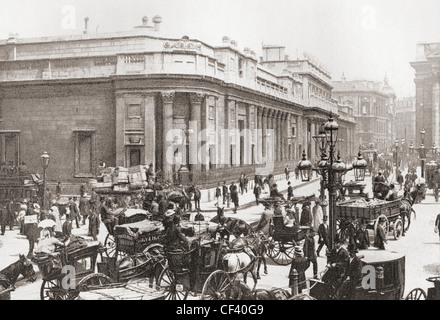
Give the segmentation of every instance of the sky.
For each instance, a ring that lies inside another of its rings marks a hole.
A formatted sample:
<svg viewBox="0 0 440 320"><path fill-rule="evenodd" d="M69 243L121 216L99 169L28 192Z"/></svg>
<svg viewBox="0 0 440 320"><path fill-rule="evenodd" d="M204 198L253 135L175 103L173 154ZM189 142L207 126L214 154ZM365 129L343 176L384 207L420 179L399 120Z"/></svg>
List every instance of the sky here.
<svg viewBox="0 0 440 320"><path fill-rule="evenodd" d="M414 71L408 63L416 60L416 44L423 42L440 42L440 0L434 0L0 0L0 39L6 39L10 33L18 33L20 38L77 34L81 34L84 28L84 18L89 17L89 31L98 33L130 30L133 26L140 25L143 16L148 16L150 25L153 16L158 15L162 16L161 33L167 37L180 38L185 35L214 46L220 44L225 35L238 42L239 49L249 48L262 57L262 44L283 45L290 58L302 58L304 51L310 52L331 72L333 80L340 80L343 72L348 80L361 79L382 81L386 75L399 98L415 95Z"/></svg>

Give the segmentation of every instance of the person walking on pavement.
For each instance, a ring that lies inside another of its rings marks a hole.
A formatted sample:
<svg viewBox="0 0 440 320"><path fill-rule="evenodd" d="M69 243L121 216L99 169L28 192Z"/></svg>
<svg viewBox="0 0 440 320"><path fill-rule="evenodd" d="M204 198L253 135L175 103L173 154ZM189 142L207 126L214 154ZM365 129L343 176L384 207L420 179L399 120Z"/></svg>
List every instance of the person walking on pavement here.
<svg viewBox="0 0 440 320"><path fill-rule="evenodd" d="M294 172L295 170L295 180L299 180L299 168L297 167L296 166Z"/></svg>
<svg viewBox="0 0 440 320"><path fill-rule="evenodd" d="M244 192L244 173L242 173L239 179L239 183L240 191L243 196Z"/></svg>
<svg viewBox="0 0 440 320"><path fill-rule="evenodd" d="M399 169L397 176L397 180L396 178L398 185L399 183L400 189L398 190L402 190L403 182L404 182L404 178L401 171Z"/></svg>
<svg viewBox="0 0 440 320"><path fill-rule="evenodd" d="M7 208L6 206L1 206L0 209L0 221L1 231L1 235L4 235L5 233L6 227L8 224L9 223L8 218L9 218Z"/></svg>
<svg viewBox="0 0 440 320"><path fill-rule="evenodd" d="M234 204L233 212L236 213L239 206L239 196L238 189L234 182L233 182L230 187L231 197L231 199Z"/></svg>
<svg viewBox="0 0 440 320"><path fill-rule="evenodd" d="M35 246L38 242L38 241L40 234L38 227L38 222L31 222L33 223L26 223L24 226L24 233L29 243L29 249L27 257L29 258L33 256L33 253ZM34 220L38 221L38 217L39 211L40 206L36 203L34 205L35 210L33 209L27 211L29 212L25 215L28 216L37 216Z"/></svg>
<svg viewBox="0 0 440 320"><path fill-rule="evenodd" d="M296 270L298 274L298 292L301 293L304 288L305 290L307 286L306 283L306 279L305 272L308 268L310 266L310 262L304 255L303 249L299 246L295 246L294 251L294 256L292 260L290 269L289 274L289 287L292 287L294 285L293 278L293 270Z"/></svg>
<svg viewBox="0 0 440 320"><path fill-rule="evenodd" d="M200 207L201 193L201 192L197 185L195 183L193 186L194 192L194 196L195 208L196 212L202 211Z"/></svg>
<svg viewBox="0 0 440 320"><path fill-rule="evenodd" d="M88 198L86 197L88 196L87 193L85 193L80 197L79 208L80 214L82 218L82 225L84 225L86 224L86 220L90 213L90 202Z"/></svg>
<svg viewBox="0 0 440 320"><path fill-rule="evenodd" d="M305 256L308 260L313 266L313 275L315 279L318 279L318 270L317 255L315 249L314 232L312 227L307 230L306 237L304 242L303 249Z"/></svg>
<svg viewBox="0 0 440 320"><path fill-rule="evenodd" d="M329 234L329 227L327 222L328 218L329 217L325 216L323 217L323 221L319 227L318 232L318 247L317 252L316 252L318 257L320 256L320 252L325 244L327 249L328 248Z"/></svg>
<svg viewBox="0 0 440 320"><path fill-rule="evenodd" d="M97 237L99 233L100 223L99 215L97 210L91 210L88 219L89 219L88 234L90 236L96 241L97 241Z"/></svg>
<svg viewBox="0 0 440 320"><path fill-rule="evenodd" d="M439 241L440 239L440 234L439 230L440 226L440 214L438 214L436 218L435 223L434 232L439 234Z"/></svg>
<svg viewBox="0 0 440 320"><path fill-rule="evenodd" d="M291 183L289 180L288 184L287 193L287 199L288 201L294 197L293 192L293 186L292 188Z"/></svg>
<svg viewBox="0 0 440 320"><path fill-rule="evenodd" d="M76 203L76 197L70 197L69 200L69 207L70 217L77 222L76 223L77 228L80 228L79 223L79 215L80 215L78 207Z"/></svg>
<svg viewBox="0 0 440 320"><path fill-rule="evenodd" d="M290 171L288 167L288 166L287 164L284 170L285 175L287 182L290 178Z"/></svg>
<svg viewBox="0 0 440 320"><path fill-rule="evenodd" d="M313 230L316 232L318 232L319 226L322 224L323 220L323 213L320 199L316 199L315 202L315 204L312 210L313 224Z"/></svg>
<svg viewBox="0 0 440 320"><path fill-rule="evenodd" d="M227 204L228 209L230 206L230 196L228 188L226 184L226 182L225 180L222 188L223 200L223 205Z"/></svg>
<svg viewBox="0 0 440 320"><path fill-rule="evenodd" d="M384 227L386 221L384 217L380 217L379 219L379 223L377 227L375 236L374 247L375 247L381 250L385 250L385 246L383 245L387 243L386 236L385 232Z"/></svg>
<svg viewBox="0 0 440 320"><path fill-rule="evenodd" d="M62 190L61 183L59 180L56 187L56 192L57 200L59 200L61 196Z"/></svg>
<svg viewBox="0 0 440 320"><path fill-rule="evenodd" d="M354 216L351 216L350 218L350 222L347 228L349 240L349 245L354 246L356 245L356 233L357 229L356 224L356 220Z"/></svg>
<svg viewBox="0 0 440 320"><path fill-rule="evenodd" d="M7 205L6 208L8 217L8 221L9 229L12 230L13 230L15 224L16 216L15 216L16 214L14 210L14 199L11 199Z"/></svg>
<svg viewBox="0 0 440 320"><path fill-rule="evenodd" d="M259 205L259 201L261 193L261 186L257 183L256 182L254 189L253 193L254 193L256 201L256 205Z"/></svg>
<svg viewBox="0 0 440 320"><path fill-rule="evenodd" d="M244 186L246 194L248 191L248 187L249 181L247 176L246 175L245 173L244 175Z"/></svg>
<svg viewBox="0 0 440 320"><path fill-rule="evenodd" d="M220 200L222 193L221 195L220 183L218 183L218 184L215 191L215 195L216 201L215 205L216 207L220 206Z"/></svg>

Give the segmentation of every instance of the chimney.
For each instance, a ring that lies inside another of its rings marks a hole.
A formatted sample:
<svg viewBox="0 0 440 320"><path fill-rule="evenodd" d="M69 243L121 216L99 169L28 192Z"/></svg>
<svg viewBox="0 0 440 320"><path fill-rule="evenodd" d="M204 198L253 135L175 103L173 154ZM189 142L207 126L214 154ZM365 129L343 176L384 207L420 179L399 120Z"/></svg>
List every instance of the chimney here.
<svg viewBox="0 0 440 320"><path fill-rule="evenodd" d="M85 31L84 29L83 34L87 34L88 32L88 26L89 18L87 17L84 18L85 26Z"/></svg>
<svg viewBox="0 0 440 320"><path fill-rule="evenodd" d="M160 30L160 25L162 21L162 17L159 16L159 15L155 15L157 16L154 16L152 20L154 24L154 31L159 32Z"/></svg>

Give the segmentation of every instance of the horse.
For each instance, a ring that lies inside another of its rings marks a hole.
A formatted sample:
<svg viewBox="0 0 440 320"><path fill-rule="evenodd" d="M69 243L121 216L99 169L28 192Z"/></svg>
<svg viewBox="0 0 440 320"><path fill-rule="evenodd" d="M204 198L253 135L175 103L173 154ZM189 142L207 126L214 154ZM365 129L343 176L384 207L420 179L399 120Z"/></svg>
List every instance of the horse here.
<svg viewBox="0 0 440 320"><path fill-rule="evenodd" d="M229 252L225 254L222 258L223 266L226 272L232 273L243 272L243 277L244 283L247 284L247 274L251 273L254 283L254 285L251 291L255 291L257 283L257 277L255 267L255 262L257 258L250 248L244 246L243 251L237 252Z"/></svg>
<svg viewBox="0 0 440 320"><path fill-rule="evenodd" d="M224 207L217 207L217 216L211 219L211 222L217 223L221 225L221 231L222 237L227 238L229 241L229 236L232 235L237 238L242 235L246 236L250 235L253 231L251 226L243 220L236 218L229 217L225 217L224 212Z"/></svg>
<svg viewBox="0 0 440 320"><path fill-rule="evenodd" d="M19 260L0 271L0 292L4 290L10 289L15 290L15 284L20 274L29 281L34 283L36 280L35 271L34 271L32 262L23 255L21 253L19 256ZM10 298L5 296L7 294L0 294L0 300Z"/></svg>
<svg viewBox="0 0 440 320"><path fill-rule="evenodd" d="M256 271L257 273L257 279L261 279L259 271L261 266L262 261L264 265L264 274L268 274L266 256L267 251L267 247L264 235L261 233L256 233L253 231L250 235L234 239L230 244L234 247L249 247L253 251L254 255L258 258Z"/></svg>

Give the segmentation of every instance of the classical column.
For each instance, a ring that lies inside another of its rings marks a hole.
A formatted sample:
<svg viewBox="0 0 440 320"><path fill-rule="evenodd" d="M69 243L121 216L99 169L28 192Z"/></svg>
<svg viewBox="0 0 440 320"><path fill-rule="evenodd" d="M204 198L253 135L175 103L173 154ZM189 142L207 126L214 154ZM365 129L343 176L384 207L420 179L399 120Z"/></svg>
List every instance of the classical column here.
<svg viewBox="0 0 440 320"><path fill-rule="evenodd" d="M170 137L167 138L168 133L173 129L173 103L176 92L170 91L168 92L161 92L162 96L163 106L163 129L162 127L163 136L162 163L163 176L164 180L173 181L173 173L172 171L174 159L174 153L171 149L172 145L172 139L170 142Z"/></svg>
<svg viewBox="0 0 440 320"><path fill-rule="evenodd" d="M440 83L438 80L433 83L432 102L432 107L434 115L433 118L433 142L434 142L437 149L440 145Z"/></svg>
<svg viewBox="0 0 440 320"><path fill-rule="evenodd" d="M123 94L116 94L116 111L115 132L116 160L116 166L121 166L126 167L125 158L125 132L124 128L125 126L125 100Z"/></svg>
<svg viewBox="0 0 440 320"><path fill-rule="evenodd" d="M266 144L267 150L267 159L271 161L273 163L275 159L274 158L274 152L275 144L274 146L275 135L275 131L273 130L274 126L273 123L274 123L273 119L274 113L275 112L273 109L269 109L268 112L268 121L267 126L268 130L270 130L267 135L267 145ZM270 142L272 146L268 147L268 145Z"/></svg>
<svg viewBox="0 0 440 320"><path fill-rule="evenodd" d="M148 93L143 96L144 100L145 107L144 114L145 119L144 128L144 134L146 138L145 141L144 163L147 164L153 163L153 167L156 162L155 156L156 150L156 133L157 127L156 129L155 114L155 93Z"/></svg>
<svg viewBox="0 0 440 320"><path fill-rule="evenodd" d="M189 154L190 158L191 170L193 174L193 181L197 181L197 180L201 173L201 160L205 158L198 154L201 151L202 141L199 138L199 133L205 128L202 128L202 103L204 100L205 95L201 93L190 93L191 112L190 117L190 124L189 128L191 131L189 134ZM207 143L205 141L203 143Z"/></svg>
<svg viewBox="0 0 440 320"><path fill-rule="evenodd" d="M263 142L262 144L263 132L263 108L259 106L255 108L257 108L257 127L256 125L257 130L255 131L256 135L256 164L261 164L262 158L263 157L262 150Z"/></svg>
<svg viewBox="0 0 440 320"><path fill-rule="evenodd" d="M262 157L266 157L267 155L267 145L266 147L267 142L267 138L268 120L268 109L266 108L261 108L262 122L262 127L261 125L262 131L262 147L261 149Z"/></svg>

